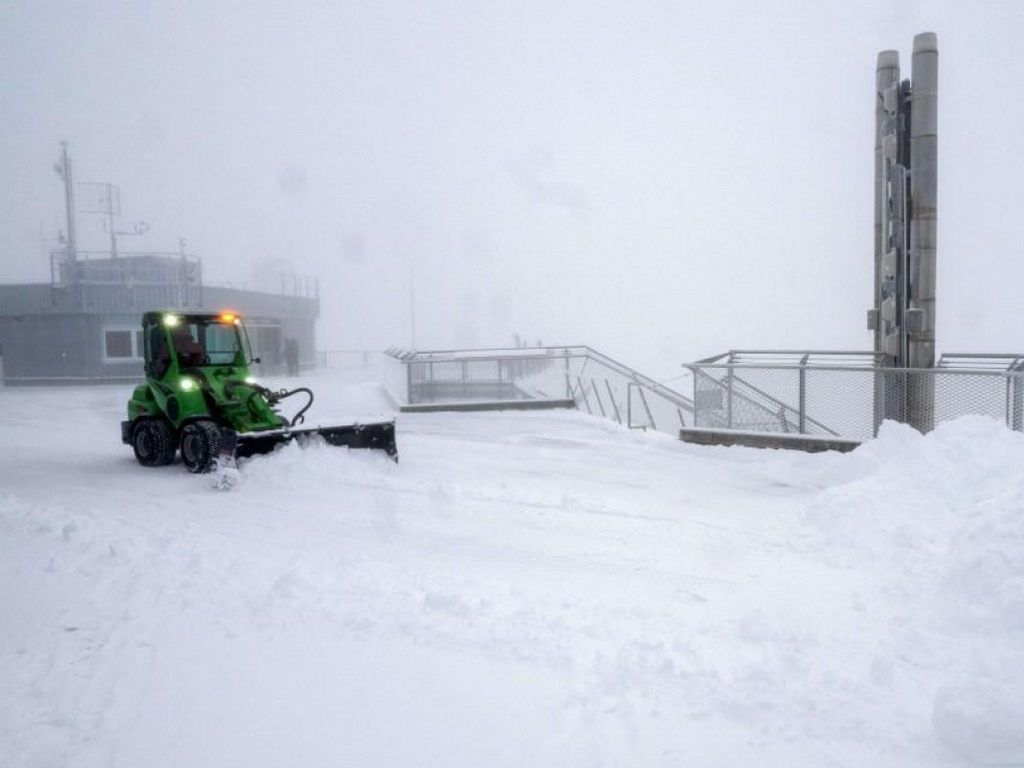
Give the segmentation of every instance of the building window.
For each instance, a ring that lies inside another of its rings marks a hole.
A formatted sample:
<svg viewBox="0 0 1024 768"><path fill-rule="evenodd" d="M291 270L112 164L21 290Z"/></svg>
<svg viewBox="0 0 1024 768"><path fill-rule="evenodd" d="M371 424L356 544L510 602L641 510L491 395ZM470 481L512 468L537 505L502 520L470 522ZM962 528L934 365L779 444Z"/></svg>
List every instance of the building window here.
<svg viewBox="0 0 1024 768"><path fill-rule="evenodd" d="M104 358L108 361L123 361L142 358L143 348L143 338L141 330L123 329L104 329Z"/></svg>

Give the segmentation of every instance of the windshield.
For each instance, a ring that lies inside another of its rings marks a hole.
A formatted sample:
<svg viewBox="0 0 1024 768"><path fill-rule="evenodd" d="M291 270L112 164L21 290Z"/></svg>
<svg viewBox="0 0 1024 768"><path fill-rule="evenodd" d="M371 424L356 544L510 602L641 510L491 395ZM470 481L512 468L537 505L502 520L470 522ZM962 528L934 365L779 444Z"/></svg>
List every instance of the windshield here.
<svg viewBox="0 0 1024 768"><path fill-rule="evenodd" d="M209 364L216 365L229 365L234 363L236 355L241 348L237 325L223 323L216 319L204 318L202 323L196 323L197 338L204 348L209 359Z"/></svg>
<svg viewBox="0 0 1024 768"><path fill-rule="evenodd" d="M147 343L147 361L166 361L169 357L167 337L180 365L188 367L207 365L219 366L245 364L240 328L234 320L226 321L217 316L168 314L163 316L154 314L148 320Z"/></svg>

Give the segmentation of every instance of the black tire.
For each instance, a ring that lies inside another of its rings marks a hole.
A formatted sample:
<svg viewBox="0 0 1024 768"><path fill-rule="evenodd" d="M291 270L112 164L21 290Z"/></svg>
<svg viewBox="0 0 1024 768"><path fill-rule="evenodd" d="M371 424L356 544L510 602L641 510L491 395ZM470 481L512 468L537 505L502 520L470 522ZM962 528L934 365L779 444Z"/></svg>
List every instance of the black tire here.
<svg viewBox="0 0 1024 768"><path fill-rule="evenodd" d="M135 421L132 431L132 444L135 456L140 465L150 467L167 465L173 461L176 451L176 442L174 430L171 424L164 419L146 418Z"/></svg>
<svg viewBox="0 0 1024 768"><path fill-rule="evenodd" d="M221 441L221 431L214 422L207 420L198 420L189 423L182 428L181 433L180 448L182 460L188 470L193 473L207 473L214 469L219 453Z"/></svg>

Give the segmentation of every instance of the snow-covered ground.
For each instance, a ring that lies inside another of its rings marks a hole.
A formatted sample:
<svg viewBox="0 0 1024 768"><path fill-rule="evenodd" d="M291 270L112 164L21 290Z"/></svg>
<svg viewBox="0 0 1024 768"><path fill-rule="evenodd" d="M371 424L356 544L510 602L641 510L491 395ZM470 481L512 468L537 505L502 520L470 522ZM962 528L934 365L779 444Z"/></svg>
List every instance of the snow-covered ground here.
<svg viewBox="0 0 1024 768"><path fill-rule="evenodd" d="M850 455L695 447L572 412L399 415L400 465L379 455L326 447L290 448L245 462L236 488L221 492L180 466L142 469L118 437L128 387L0 390L0 767L162 768L556 766L930 767L1024 763L1024 437L980 418L945 425L926 439L896 424ZM315 377L315 417L387 411L378 385L352 373Z"/></svg>

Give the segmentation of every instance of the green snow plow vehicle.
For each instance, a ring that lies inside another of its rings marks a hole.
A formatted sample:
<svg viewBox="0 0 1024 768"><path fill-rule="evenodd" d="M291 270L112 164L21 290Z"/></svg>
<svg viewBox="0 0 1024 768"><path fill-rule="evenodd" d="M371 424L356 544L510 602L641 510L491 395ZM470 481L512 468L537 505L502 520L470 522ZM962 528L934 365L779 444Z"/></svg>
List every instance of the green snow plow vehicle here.
<svg viewBox="0 0 1024 768"><path fill-rule="evenodd" d="M171 464L179 447L184 465L192 473L210 472L217 466L234 466L235 459L272 451L277 446L292 440L320 436L330 445L381 450L398 461L393 420L332 426L303 426L304 414L313 403L313 393L303 386L292 390L271 390L257 384L247 367L260 359L253 358L245 327L239 315L230 312L212 313L153 311L145 313L142 320L146 382L136 387L128 403L128 420L121 423L122 442L132 446L138 462L145 467ZM290 421L274 410L282 399L301 393L309 399Z"/></svg>

